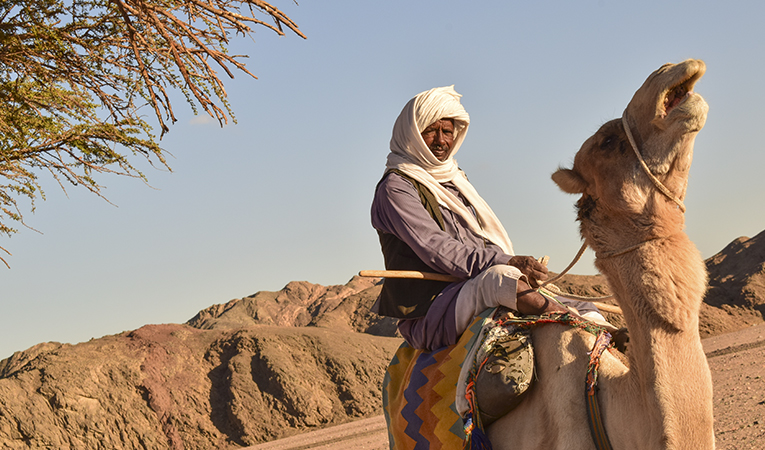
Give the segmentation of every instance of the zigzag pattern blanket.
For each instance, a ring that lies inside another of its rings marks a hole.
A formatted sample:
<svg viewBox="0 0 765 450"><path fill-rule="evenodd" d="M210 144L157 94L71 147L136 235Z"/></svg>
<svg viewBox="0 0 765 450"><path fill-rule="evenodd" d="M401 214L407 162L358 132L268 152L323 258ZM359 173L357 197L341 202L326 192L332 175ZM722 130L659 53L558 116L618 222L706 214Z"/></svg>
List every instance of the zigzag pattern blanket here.
<svg viewBox="0 0 765 450"><path fill-rule="evenodd" d="M465 434L463 428L463 420L457 412L455 404L457 382L465 359L479 335L485 319L493 312L491 308L475 319L456 345L446 347L430 352L413 349L406 342L400 346L387 369L383 384L383 408L388 427L389 441L391 450L462 449Z"/></svg>

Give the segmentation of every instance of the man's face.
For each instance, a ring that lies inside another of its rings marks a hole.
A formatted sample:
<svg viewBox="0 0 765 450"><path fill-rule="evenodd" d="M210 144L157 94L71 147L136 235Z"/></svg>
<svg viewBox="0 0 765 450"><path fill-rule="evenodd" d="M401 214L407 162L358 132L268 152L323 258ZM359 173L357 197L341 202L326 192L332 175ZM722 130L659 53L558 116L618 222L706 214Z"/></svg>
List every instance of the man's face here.
<svg viewBox="0 0 765 450"><path fill-rule="evenodd" d="M421 133L423 140L434 156L440 161L444 161L447 157L453 144L454 136L454 126L453 119L441 119L426 127Z"/></svg>

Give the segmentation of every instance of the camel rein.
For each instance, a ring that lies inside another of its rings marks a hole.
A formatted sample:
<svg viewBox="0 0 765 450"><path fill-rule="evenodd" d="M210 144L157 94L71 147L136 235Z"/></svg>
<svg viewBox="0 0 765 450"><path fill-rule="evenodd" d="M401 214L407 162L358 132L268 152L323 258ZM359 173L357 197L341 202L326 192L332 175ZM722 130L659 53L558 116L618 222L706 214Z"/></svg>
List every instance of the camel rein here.
<svg viewBox="0 0 765 450"><path fill-rule="evenodd" d="M626 133L628 140L643 170L659 191L671 200L676 203L683 213L687 210L682 201L669 190L650 170L639 151L635 140L628 124L626 108L621 119L625 133Z"/></svg>

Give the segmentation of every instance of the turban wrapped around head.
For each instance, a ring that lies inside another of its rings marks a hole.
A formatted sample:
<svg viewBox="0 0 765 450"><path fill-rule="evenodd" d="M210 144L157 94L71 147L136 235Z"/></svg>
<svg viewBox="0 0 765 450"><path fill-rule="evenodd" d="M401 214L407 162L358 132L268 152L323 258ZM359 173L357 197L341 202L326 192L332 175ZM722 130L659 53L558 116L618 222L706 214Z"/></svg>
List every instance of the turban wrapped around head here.
<svg viewBox="0 0 765 450"><path fill-rule="evenodd" d="M508 254L513 255L512 245L503 227L491 209L476 191L459 168L454 156L459 149L467 133L470 120L468 114L460 103L461 95L456 92L453 86L434 88L421 93L409 101L402 110L394 125L387 162L387 170L398 169L427 186L441 205L463 217L468 229L498 245ZM421 134L424 129L440 119L453 119L455 127L455 136L449 153L444 161L439 161L425 144ZM473 207L476 212L476 216L454 195L440 184L447 182L452 182Z"/></svg>
<svg viewBox="0 0 765 450"><path fill-rule="evenodd" d="M461 105L460 100L461 95L456 92L452 86L429 89L417 95L408 102L399 116L394 126L393 134L390 145L391 154L396 156L396 160L400 162L405 161L418 165L440 181L450 181L458 171L458 167L453 157L461 145L467 132L469 124L469 115ZM435 122L446 117L454 120L455 128L455 135L452 147L445 161L439 161L426 146L421 134L423 130Z"/></svg>

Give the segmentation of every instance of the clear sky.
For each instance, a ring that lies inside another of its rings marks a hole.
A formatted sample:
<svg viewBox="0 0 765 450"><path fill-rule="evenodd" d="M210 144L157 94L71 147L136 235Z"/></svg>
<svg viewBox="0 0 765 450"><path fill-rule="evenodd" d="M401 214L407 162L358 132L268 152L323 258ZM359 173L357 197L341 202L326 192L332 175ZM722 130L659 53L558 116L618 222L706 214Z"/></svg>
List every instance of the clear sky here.
<svg viewBox="0 0 765 450"><path fill-rule="evenodd" d="M254 41L238 40L234 52L250 54L247 64L258 80L239 75L226 86L239 123L222 128L203 116L194 117L181 101L174 105L180 119L161 143L171 154L172 174L143 165L151 186L134 179L102 178L110 203L71 186L67 197L48 179L46 197L25 220L42 234L25 228L11 238L0 237L0 245L12 252L10 269L0 268L0 359L43 341L76 343L154 323L183 323L205 307L265 290L278 290L293 279L326 285L346 283L358 270L383 268L376 235L369 223L369 204L383 169L393 122L406 102L424 89L454 84L471 116L470 131L456 159L505 225L518 254L549 255L551 270L562 271L580 246L573 204L576 198L559 192L549 176L560 165L569 165L577 149L603 122L619 116L636 89L660 64L694 58L706 60L708 72L695 88L711 106L706 126L698 136L686 203L687 232L707 259L739 236L753 236L765 229L765 152L761 141L765 122L765 95L758 81L765 72L765 4L758 1L627 1L623 0L454 2L436 0L363 2L273 0L309 37L305 41L294 35L279 38L264 28L257 31ZM589 254L572 272L583 274L596 273Z"/></svg>

